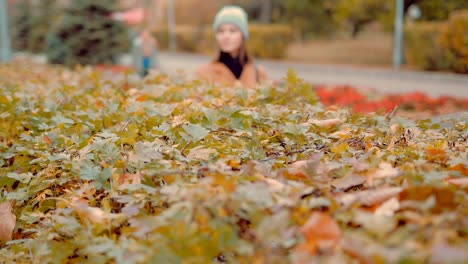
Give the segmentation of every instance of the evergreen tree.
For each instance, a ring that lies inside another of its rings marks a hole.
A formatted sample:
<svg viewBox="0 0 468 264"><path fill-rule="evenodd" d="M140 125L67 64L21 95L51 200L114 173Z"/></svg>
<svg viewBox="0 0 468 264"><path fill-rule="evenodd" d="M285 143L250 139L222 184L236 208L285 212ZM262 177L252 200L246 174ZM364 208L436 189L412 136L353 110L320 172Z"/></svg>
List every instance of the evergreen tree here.
<svg viewBox="0 0 468 264"><path fill-rule="evenodd" d="M15 7L13 16L12 35L13 35L12 40L12 45L14 50L19 51L29 51L29 41L32 28L31 18L32 14L32 6L30 0L23 0L15 4L14 8Z"/></svg>
<svg viewBox="0 0 468 264"><path fill-rule="evenodd" d="M35 53L45 52L46 47L46 37L58 15L56 4L57 0L42 0L34 6L34 11L30 19L32 27L29 38L29 50Z"/></svg>
<svg viewBox="0 0 468 264"><path fill-rule="evenodd" d="M110 0L102 0L98 1L88 0L81 0L79 1L72 1L66 9L64 14L57 28L52 30L47 39L47 54L50 62L72 66L78 64L85 65L106 64L113 63L118 55L129 50L129 36L126 28L124 24L111 18L111 14L117 10L118 5L118 1Z"/></svg>

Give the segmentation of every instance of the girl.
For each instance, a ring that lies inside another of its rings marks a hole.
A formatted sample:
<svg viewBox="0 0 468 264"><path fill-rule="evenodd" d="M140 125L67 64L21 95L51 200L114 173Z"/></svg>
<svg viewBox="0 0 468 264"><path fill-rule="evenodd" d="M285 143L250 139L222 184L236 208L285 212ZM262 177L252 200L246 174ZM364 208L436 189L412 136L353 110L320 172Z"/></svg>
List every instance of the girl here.
<svg viewBox="0 0 468 264"><path fill-rule="evenodd" d="M217 44L219 49L219 53L215 59L209 63L199 68L196 72L197 77L212 83L218 83L230 86L241 85L248 88L253 88L261 81L265 80L266 76L263 68L259 67L254 64L252 59L248 54L246 47L246 42L249 36L247 14L242 8L235 6L225 6L216 15L214 20L213 27Z"/></svg>
<svg viewBox="0 0 468 264"><path fill-rule="evenodd" d="M151 69L155 68L159 68L157 47L158 47L157 41L151 34L150 29L144 28L133 42L133 53L134 67L142 77L146 77Z"/></svg>

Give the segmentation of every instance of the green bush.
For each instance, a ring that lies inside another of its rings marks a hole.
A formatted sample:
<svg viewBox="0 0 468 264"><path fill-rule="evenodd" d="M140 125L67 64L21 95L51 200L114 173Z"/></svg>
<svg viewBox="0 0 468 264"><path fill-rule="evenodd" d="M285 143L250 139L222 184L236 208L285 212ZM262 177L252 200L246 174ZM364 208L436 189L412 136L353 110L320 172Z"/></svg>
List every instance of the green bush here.
<svg viewBox="0 0 468 264"><path fill-rule="evenodd" d="M424 70L448 70L460 73L468 73L468 47L466 43L468 42L468 10L453 12L448 21L444 22L421 22L408 25L405 30L405 47L407 62L411 65Z"/></svg>
<svg viewBox="0 0 468 264"><path fill-rule="evenodd" d="M468 73L468 10L464 10L462 11L458 11L453 13L450 17L448 24L441 33L440 40L441 45L444 50L447 50L447 55L450 69L456 72L463 73Z"/></svg>
<svg viewBox="0 0 468 264"><path fill-rule="evenodd" d="M442 22L421 22L407 25L405 29L405 52L407 63L420 69L427 70L439 70L448 69L448 63L444 51L440 45L439 36L446 26L446 23Z"/></svg>
<svg viewBox="0 0 468 264"><path fill-rule="evenodd" d="M290 27L283 25L262 25L252 25L250 29L251 31L251 39L249 40L248 47L251 54L256 57L263 58L285 58L289 44L292 38L292 31Z"/></svg>
<svg viewBox="0 0 468 264"><path fill-rule="evenodd" d="M292 35L290 27L283 25L268 25L254 24L249 26L250 34L250 38L248 41L248 50L251 55L258 58L281 58L285 57ZM214 36L211 27L178 26L175 31L177 46L178 51L192 52L196 52L212 54L216 47ZM161 49L168 49L169 45L169 34L167 28L159 28L154 30L154 34L158 41Z"/></svg>

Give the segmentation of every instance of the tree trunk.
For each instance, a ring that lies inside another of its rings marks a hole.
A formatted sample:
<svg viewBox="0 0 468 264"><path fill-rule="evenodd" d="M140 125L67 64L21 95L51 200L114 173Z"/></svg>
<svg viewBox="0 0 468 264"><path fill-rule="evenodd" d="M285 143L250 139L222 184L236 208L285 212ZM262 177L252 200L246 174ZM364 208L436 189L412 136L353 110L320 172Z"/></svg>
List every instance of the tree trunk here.
<svg viewBox="0 0 468 264"><path fill-rule="evenodd" d="M272 19L273 4L272 0L261 0L260 7L259 17L259 21L262 23L271 23Z"/></svg>
<svg viewBox="0 0 468 264"><path fill-rule="evenodd" d="M354 39L356 39L362 27L362 24L358 22L352 24L352 28L351 37Z"/></svg>

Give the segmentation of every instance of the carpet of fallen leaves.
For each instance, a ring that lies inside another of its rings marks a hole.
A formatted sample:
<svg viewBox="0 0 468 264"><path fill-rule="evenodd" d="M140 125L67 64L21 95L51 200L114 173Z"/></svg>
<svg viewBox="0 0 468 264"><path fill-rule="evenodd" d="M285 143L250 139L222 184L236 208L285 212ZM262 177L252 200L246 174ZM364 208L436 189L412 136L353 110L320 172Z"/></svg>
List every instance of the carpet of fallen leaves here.
<svg viewBox="0 0 468 264"><path fill-rule="evenodd" d="M468 262L467 130L466 115L457 120L409 120L390 114L363 114L336 108L324 108L311 88L290 72L281 84L250 90L211 86L179 76L151 76L143 81L126 74L110 76L84 67L73 71L53 67L12 64L0 68L0 263L305 263L464 263Z"/></svg>

